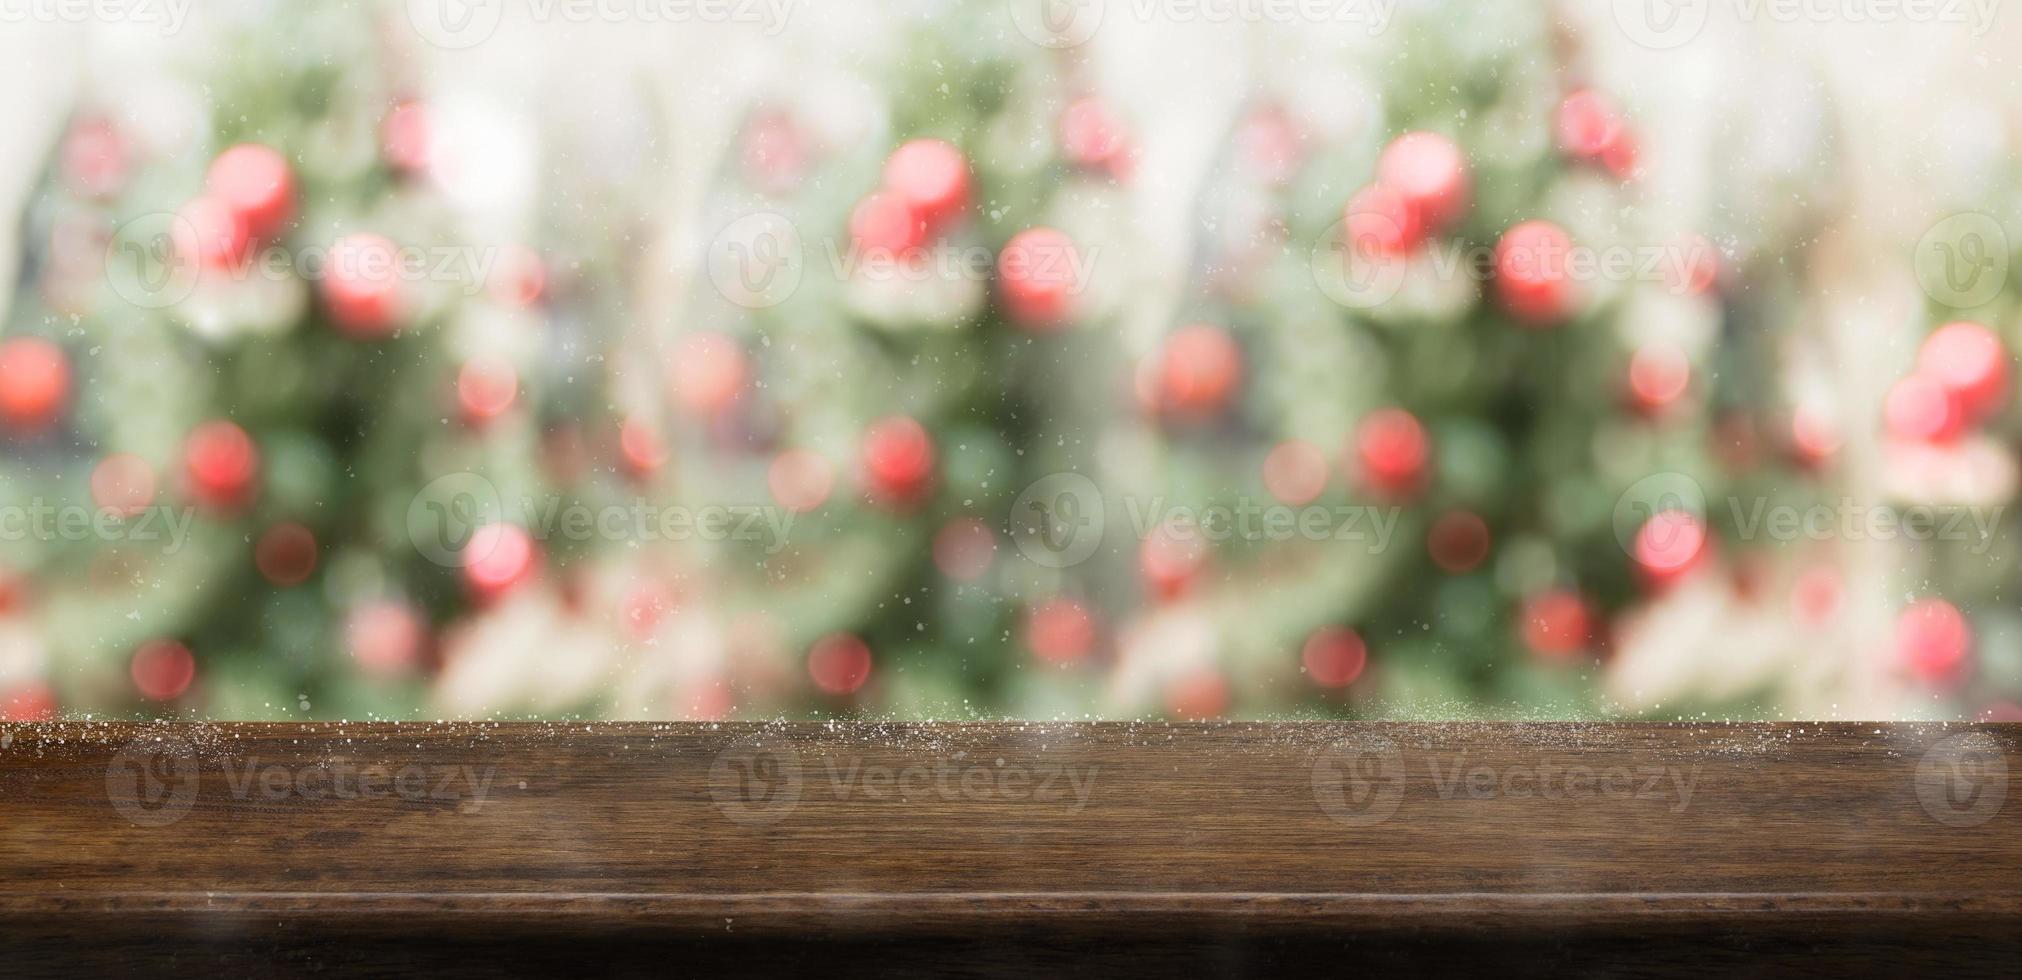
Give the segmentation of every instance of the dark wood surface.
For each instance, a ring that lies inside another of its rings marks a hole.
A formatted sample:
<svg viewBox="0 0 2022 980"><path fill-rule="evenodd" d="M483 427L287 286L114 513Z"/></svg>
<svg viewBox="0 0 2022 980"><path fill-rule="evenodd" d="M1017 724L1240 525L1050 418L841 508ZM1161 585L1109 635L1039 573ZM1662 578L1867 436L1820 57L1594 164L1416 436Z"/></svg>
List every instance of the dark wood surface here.
<svg viewBox="0 0 2022 980"><path fill-rule="evenodd" d="M1262 972L1361 963L1391 973L1433 972L1485 961L1506 973L1627 975L1701 969L1893 973L1910 966L1989 976L2022 970L2022 794L2019 726L1837 724L491 724L16 725L0 728L0 921L9 976L129 963L287 975L348 967L439 976L530 970L649 975L675 965L731 972Z"/></svg>

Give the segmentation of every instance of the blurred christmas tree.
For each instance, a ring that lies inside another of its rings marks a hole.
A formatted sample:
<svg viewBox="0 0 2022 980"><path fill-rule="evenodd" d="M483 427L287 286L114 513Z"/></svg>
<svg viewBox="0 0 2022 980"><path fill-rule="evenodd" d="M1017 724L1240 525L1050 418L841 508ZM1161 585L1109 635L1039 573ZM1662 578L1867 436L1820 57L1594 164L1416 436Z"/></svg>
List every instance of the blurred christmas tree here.
<svg viewBox="0 0 2022 980"><path fill-rule="evenodd" d="M290 10L314 51L255 43L282 29L279 13L234 20L215 58L163 78L142 115L131 91L101 91L77 114L24 230L36 263L0 349L0 500L51 505L50 530L10 541L0 576L0 677L13 715L146 709L234 717L526 713L709 718L854 711L1015 716L1774 713L1799 691L1908 690L1949 715L2011 704L2022 685L2022 621L1999 607L2013 548L1942 543L1863 553L1848 540L1779 540L1749 516L1761 508L1996 506L2013 494L2007 344L2012 292L1935 302L1913 333L1937 327L1880 405L1833 381L1833 334L1802 277L1845 189L1807 164L1837 153L1831 114L1802 83L1771 87L1704 200L1678 194L1631 92L1609 92L1577 34L1525 7L1424 4L1373 37L1266 24L1219 36L1047 38L988 4L895 13L846 52L769 81L644 96L615 83L580 117L559 104L539 132L525 107L428 91L387 10Z"/></svg>

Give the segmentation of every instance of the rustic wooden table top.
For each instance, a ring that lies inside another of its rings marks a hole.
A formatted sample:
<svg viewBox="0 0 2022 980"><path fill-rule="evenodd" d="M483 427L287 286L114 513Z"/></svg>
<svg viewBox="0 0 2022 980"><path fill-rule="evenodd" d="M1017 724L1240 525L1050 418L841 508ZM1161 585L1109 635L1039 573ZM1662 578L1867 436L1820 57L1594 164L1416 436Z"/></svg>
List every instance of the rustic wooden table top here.
<svg viewBox="0 0 2022 980"><path fill-rule="evenodd" d="M284 973L337 964L452 975L556 964L650 970L683 956L714 967L971 972L1124 963L1232 973L1362 954L1394 971L1454 957L1493 957L1504 972L1556 972L1583 961L1649 968L1745 964L1784 954L1809 965L2011 967L2022 941L2022 803L2010 789L2022 726L1852 724L592 724L43 724L0 727L0 919L20 968L66 969L83 959L137 956Z"/></svg>

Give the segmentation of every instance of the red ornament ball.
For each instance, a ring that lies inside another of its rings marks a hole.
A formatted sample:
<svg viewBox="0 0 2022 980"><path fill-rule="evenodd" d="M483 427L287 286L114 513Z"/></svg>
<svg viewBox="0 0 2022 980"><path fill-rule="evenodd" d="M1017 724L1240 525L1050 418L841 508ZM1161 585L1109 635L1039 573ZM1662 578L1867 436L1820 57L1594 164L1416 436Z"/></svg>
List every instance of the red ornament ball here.
<svg viewBox="0 0 2022 980"><path fill-rule="evenodd" d="M620 454L627 470L638 476L645 476L654 472L664 465L670 456L670 451L662 435L652 424L635 417L629 417L620 423L618 440Z"/></svg>
<svg viewBox="0 0 2022 980"><path fill-rule="evenodd" d="M494 523L478 528L464 546L462 571L467 587L481 601L496 599L528 579L538 565L538 551L532 537L523 529L512 524Z"/></svg>
<svg viewBox="0 0 2022 980"><path fill-rule="evenodd" d="M1842 575L1834 565L1820 564L1806 569L1797 576L1792 589L1792 605L1793 613L1798 622L1811 626L1819 626L1829 621L1839 608L1844 588Z"/></svg>
<svg viewBox="0 0 2022 980"><path fill-rule="evenodd" d="M636 582L627 592L619 603L619 620L635 639L643 641L651 638L667 614L680 606L681 596L676 590L656 577L649 577Z"/></svg>
<svg viewBox="0 0 2022 980"><path fill-rule="evenodd" d="M304 525L290 522L276 525L262 535L255 546L255 565L264 579L276 586L291 587L306 581L314 572L318 563L318 544L314 533Z"/></svg>
<svg viewBox="0 0 2022 980"><path fill-rule="evenodd" d="M1314 631L1302 645L1301 660L1305 673L1314 684L1324 688L1335 689L1347 687L1360 677L1367 663L1367 649L1363 638L1355 631L1346 627L1332 626Z"/></svg>
<svg viewBox="0 0 2022 980"><path fill-rule="evenodd" d="M519 384L518 374L512 363L497 355L479 355L464 363L458 371L456 386L456 398L463 417L473 424L484 424L506 413L516 400Z"/></svg>
<svg viewBox="0 0 2022 980"><path fill-rule="evenodd" d="M377 234L359 233L340 237L329 248L320 286L323 301L338 330L354 338L365 340L380 339L398 331L407 315L404 291L401 280L399 248L390 240Z"/></svg>
<svg viewBox="0 0 2022 980"><path fill-rule="evenodd" d="M1344 209L1345 243L1359 255L1370 257L1393 257L1403 255L1418 247L1426 235L1417 210L1401 193L1385 185L1374 184L1364 188L1351 197Z"/></svg>
<svg viewBox="0 0 2022 980"><path fill-rule="evenodd" d="M70 129L63 142L61 173L73 189L82 196L94 198L110 197L124 187L129 176L130 164L126 140L112 120L100 117L82 120Z"/></svg>
<svg viewBox="0 0 2022 980"><path fill-rule="evenodd" d="M1806 462L1817 463L1824 461L1839 451L1845 441L1837 423L1826 408L1814 402L1805 402L1794 407L1791 422L1791 443L1799 457Z"/></svg>
<svg viewBox="0 0 2022 980"><path fill-rule="evenodd" d="M248 257L253 241L243 219L221 200L211 196L200 196L187 202L176 211L177 220L171 227L171 243L177 255L186 260L193 260L206 269L224 269L234 267Z"/></svg>
<svg viewBox="0 0 2022 980"><path fill-rule="evenodd" d="M798 185L808 170L810 154L806 139L792 117L783 111L766 111L756 115L748 125L743 135L741 153L745 171L759 188L773 194L785 194Z"/></svg>
<svg viewBox="0 0 2022 980"><path fill-rule="evenodd" d="M254 493L260 465L260 455L251 437L239 426L227 420L214 420L198 425L186 439L184 447L184 470L190 494L199 504L220 509L234 509L250 501Z"/></svg>
<svg viewBox="0 0 2022 980"><path fill-rule="evenodd" d="M1360 481L1368 490L1387 497L1398 498L1411 496L1421 489L1426 478L1431 452L1429 438L1416 416L1400 408L1386 408L1370 413L1357 427L1354 450Z"/></svg>
<svg viewBox="0 0 2022 980"><path fill-rule="evenodd" d="M214 159L207 172L206 187L209 196L219 201L243 223L247 235L256 240L269 240L276 236L293 216L295 196L295 179L287 160L273 147L252 143L242 143L229 148Z"/></svg>
<svg viewBox="0 0 2022 980"><path fill-rule="evenodd" d="M1659 412L1676 403L1684 394L1689 386L1691 375L1690 360L1683 348L1676 344L1667 342L1655 342L1639 347L1631 357L1628 374L1630 394L1636 406L1646 412Z"/></svg>
<svg viewBox="0 0 2022 980"><path fill-rule="evenodd" d="M1277 444L1267 455L1262 465L1262 477L1267 490L1280 502L1292 506L1303 506L1319 498L1325 490L1329 475L1328 463L1325 452L1314 444L1299 440L1287 440Z"/></svg>
<svg viewBox="0 0 2022 980"><path fill-rule="evenodd" d="M186 646L172 640L160 639L143 644L133 652L130 664L130 676L137 690L147 699L158 701L168 701L180 696L188 689L194 678L195 666L193 655Z"/></svg>
<svg viewBox="0 0 2022 980"><path fill-rule="evenodd" d="M1571 315L1575 305L1575 285L1570 276L1569 259L1574 244L1564 230L1549 221L1531 220L1517 225L1505 232L1495 248L1495 288L1502 307L1522 325L1535 328L1552 327Z"/></svg>
<svg viewBox="0 0 2022 980"><path fill-rule="evenodd" d="M58 702L54 692L46 683L32 682L13 688L0 698L0 721L15 723L29 723L55 720L58 714Z"/></svg>
<svg viewBox="0 0 2022 980"><path fill-rule="evenodd" d="M939 229L960 213L967 203L970 183L968 163L959 149L945 141L933 139L916 139L901 145L887 160L883 175L884 186L902 197L930 229Z"/></svg>
<svg viewBox="0 0 2022 980"><path fill-rule="evenodd" d="M1127 142L1122 126L1102 100L1092 97L1083 97L1070 104L1061 117L1059 138L1062 152L1069 162L1080 167L1095 168L1108 166L1117 161L1126 148Z"/></svg>
<svg viewBox="0 0 2022 980"><path fill-rule="evenodd" d="M1283 184L1296 175L1303 161L1303 135L1296 121L1281 108L1273 106L1249 114L1240 126L1236 136L1242 158L1250 171L1272 184Z"/></svg>
<svg viewBox="0 0 2022 980"><path fill-rule="evenodd" d="M808 449L792 448L777 453L768 469L768 487L775 501L784 508L799 513L818 509L828 500L833 487L833 469L826 457Z"/></svg>
<svg viewBox="0 0 2022 980"><path fill-rule="evenodd" d="M429 166L431 138L427 109L420 102L406 101L394 107L382 123L380 133L383 158L395 169L408 173L424 172Z"/></svg>
<svg viewBox="0 0 2022 980"><path fill-rule="evenodd" d="M1912 673L1927 683L1938 683L1956 680L1963 671L1974 641L1972 628L1958 608L1948 601L1932 598L1914 603L1900 613L1896 623L1896 644L1899 655Z"/></svg>
<svg viewBox="0 0 2022 980"><path fill-rule="evenodd" d="M1096 624L1093 616L1083 604L1071 598L1056 597L1037 604L1028 611L1025 624L1027 645L1040 660L1055 664L1067 664L1081 661L1094 651L1096 636Z"/></svg>
<svg viewBox="0 0 2022 980"><path fill-rule="evenodd" d="M988 573L994 561L997 545L996 536L988 524L978 518L958 518L950 521L937 532L932 544L933 559L937 569L950 579L959 582L977 582Z"/></svg>
<svg viewBox="0 0 2022 980"><path fill-rule="evenodd" d="M1216 414L1226 407L1239 385L1242 369L1242 356L1237 344L1223 328L1206 324L1196 324L1181 328L1168 338L1160 362L1160 390L1162 406L1174 414L1197 417Z"/></svg>
<svg viewBox="0 0 2022 980"><path fill-rule="evenodd" d="M1471 195L1471 180L1464 156L1458 144L1444 135L1421 131L1402 134L1393 140L1379 156L1376 166L1377 182L1402 195L1425 232L1432 233L1446 227L1465 211Z"/></svg>
<svg viewBox="0 0 2022 980"><path fill-rule="evenodd" d="M1158 598L1171 599L1186 593L1208 559L1207 547L1202 535L1194 530L1182 531L1167 523L1161 523L1147 536L1139 548L1139 568L1147 585Z"/></svg>
<svg viewBox="0 0 2022 980"><path fill-rule="evenodd" d="M861 462L866 488L873 500L895 507L905 507L918 503L926 497L933 486L936 454L932 438L916 420L903 416L892 416L874 423L866 433L861 446Z"/></svg>
<svg viewBox="0 0 2022 980"><path fill-rule="evenodd" d="M1599 161L1603 168L1618 180L1626 181L1635 176L1640 155L1640 148L1635 132L1626 130L1600 157Z"/></svg>
<svg viewBox="0 0 2022 980"><path fill-rule="evenodd" d="M745 352L736 342L723 334L707 331L695 331L682 339L670 364L669 382L672 393L678 404L692 414L707 417L722 411L735 400L747 383L749 370Z"/></svg>
<svg viewBox="0 0 2022 980"><path fill-rule="evenodd" d="M53 342L39 337L16 337L0 343L0 422L18 433L33 434L48 428L59 416L69 395L71 384L71 369L64 351Z"/></svg>
<svg viewBox="0 0 2022 980"><path fill-rule="evenodd" d="M427 639L426 628L419 615L407 603L397 600L385 599L370 602L354 609L347 618L345 630L348 648L351 655L367 673L384 676L406 672L419 664Z"/></svg>
<svg viewBox="0 0 2022 980"><path fill-rule="evenodd" d="M1994 332L1977 323L1958 321L1942 326L1923 341L1917 361L1917 373L1937 383L1955 398L1966 421L1979 422L1994 414L2006 399L2010 375L2010 356Z"/></svg>
<svg viewBox="0 0 2022 980"><path fill-rule="evenodd" d="M1675 264L1666 262L1664 273L1667 284L1673 291L1695 295L1708 293L1718 284L1721 270L1721 255L1716 245L1703 235L1693 233L1684 236L1676 246L1684 252L1682 262Z"/></svg>
<svg viewBox="0 0 2022 980"><path fill-rule="evenodd" d="M1632 547L1632 555L1639 569L1654 583L1663 583L1676 579L1692 568L1705 551L1707 543L1707 529L1700 517L1686 510L1669 509L1654 514L1637 530Z"/></svg>
<svg viewBox="0 0 2022 980"><path fill-rule="evenodd" d="M539 253L523 245L504 246L486 279L486 287L489 294L500 302L511 307L526 308L538 303L546 294L548 276L546 264Z"/></svg>
<svg viewBox="0 0 2022 980"><path fill-rule="evenodd" d="M852 211L849 220L849 232L856 247L863 252L882 259L911 258L926 244L929 236L927 223L909 200L895 192L885 190L871 193L861 200Z"/></svg>
<svg viewBox="0 0 2022 980"><path fill-rule="evenodd" d="M1957 438L1965 429L1965 419L1957 399L1937 380L1922 374L1912 374L1897 381L1886 395L1883 407L1885 428L1891 436L1904 440L1930 442L1947 442Z"/></svg>
<svg viewBox="0 0 2022 980"><path fill-rule="evenodd" d="M140 457L124 453L113 453L106 456L94 466L90 479L90 487L93 501L101 511L120 516L134 516L153 504L156 492L156 481L153 467Z"/></svg>
<svg viewBox="0 0 2022 980"><path fill-rule="evenodd" d="M1605 96L1590 89L1581 89L1570 94L1562 102L1557 112L1556 127L1559 146L1567 155L1584 160L1600 161L1611 152L1619 152L1619 145L1627 135L1626 122L1616 105Z"/></svg>
<svg viewBox="0 0 2022 980"><path fill-rule="evenodd" d="M1182 719L1199 721L1216 719L1226 714L1229 709L1231 694L1228 682L1220 672L1211 668L1203 668L1179 677L1167 685L1165 699L1169 712Z"/></svg>
<svg viewBox="0 0 2022 980"><path fill-rule="evenodd" d="M1047 227L1035 227L1013 235L998 256L999 289L1008 313L1019 325L1037 332L1050 332L1064 327L1072 315L1073 300L1082 285L1079 281L1078 261L1073 243L1065 234Z"/></svg>
<svg viewBox="0 0 2022 980"><path fill-rule="evenodd" d="M816 687L828 695L840 697L850 695L860 690L869 678L872 668L872 653L863 640L851 634L837 633L819 639L811 647L807 657L808 672Z"/></svg>
<svg viewBox="0 0 2022 980"><path fill-rule="evenodd" d="M1427 534L1427 550L1434 564L1449 574L1463 574L1477 568L1488 556L1491 546L1491 533L1485 521L1477 514L1462 509L1445 513L1433 523Z"/></svg>
<svg viewBox="0 0 2022 980"><path fill-rule="evenodd" d="M1523 603L1520 626L1525 645L1542 659L1554 662L1568 662L1576 659L1589 648L1592 628L1591 616L1584 600L1575 592L1554 589L1532 596Z"/></svg>

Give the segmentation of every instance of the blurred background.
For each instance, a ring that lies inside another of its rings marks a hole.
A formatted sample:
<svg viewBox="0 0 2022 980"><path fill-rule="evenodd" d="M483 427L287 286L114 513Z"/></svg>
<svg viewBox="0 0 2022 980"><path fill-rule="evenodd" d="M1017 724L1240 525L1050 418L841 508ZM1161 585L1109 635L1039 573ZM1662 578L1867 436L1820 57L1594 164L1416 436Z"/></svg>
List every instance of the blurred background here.
<svg viewBox="0 0 2022 980"><path fill-rule="evenodd" d="M2022 600L2016 586L2015 242L2022 241L2022 29L1997 0L1928 5L1615 2L888 0L421 0L348 3L18 0L0 16L0 312L0 704L7 718L1009 717L2022 718Z"/></svg>

